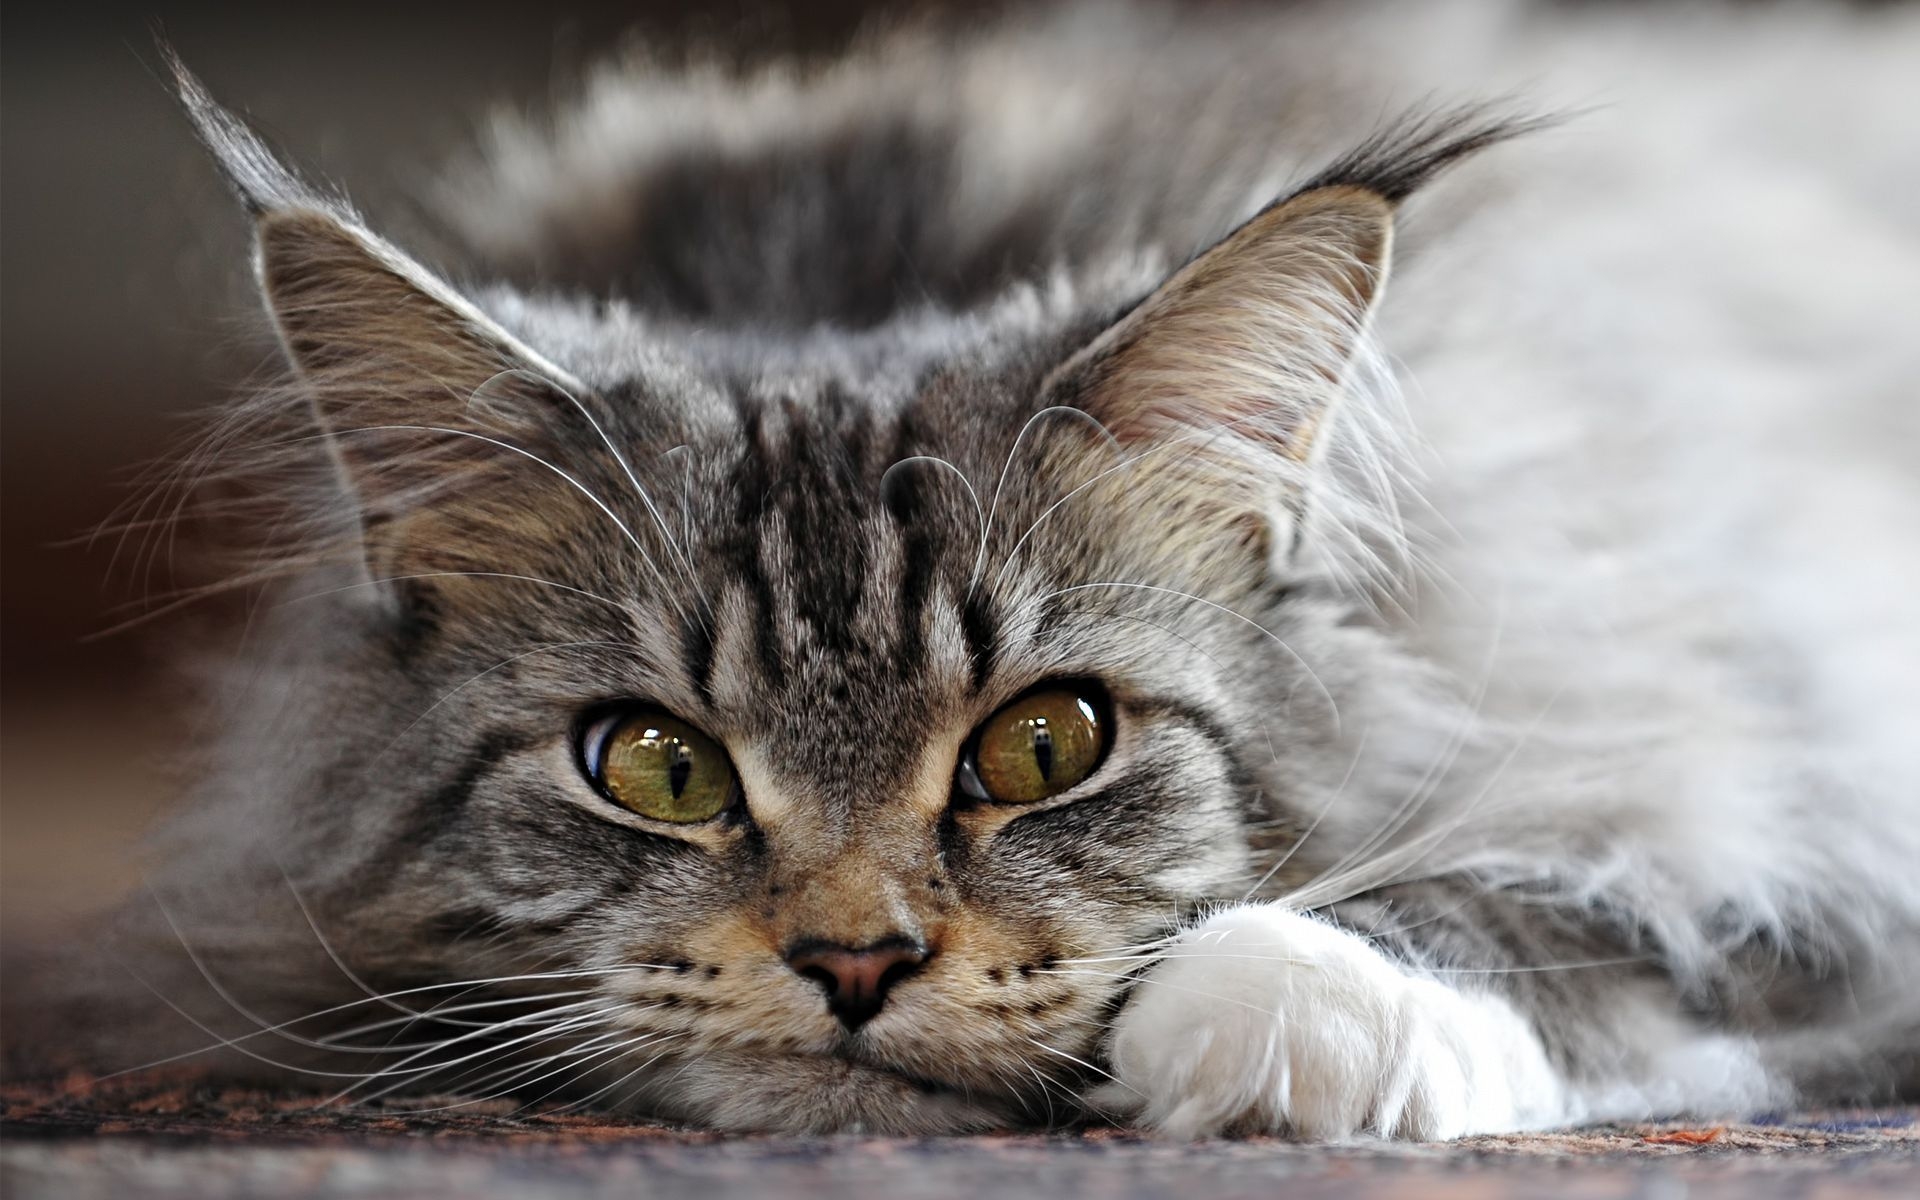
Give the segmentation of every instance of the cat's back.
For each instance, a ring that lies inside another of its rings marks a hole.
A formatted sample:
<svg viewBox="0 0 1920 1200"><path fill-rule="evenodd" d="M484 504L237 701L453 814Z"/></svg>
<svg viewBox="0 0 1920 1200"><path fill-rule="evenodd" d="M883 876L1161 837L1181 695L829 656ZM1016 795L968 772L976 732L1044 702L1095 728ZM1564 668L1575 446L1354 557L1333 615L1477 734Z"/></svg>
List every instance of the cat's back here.
<svg viewBox="0 0 1920 1200"><path fill-rule="evenodd" d="M1058 268L1095 270L1117 259L1183 260L1366 135L1383 113L1343 102L1359 94L1318 52L1337 39L1324 18L1208 17L1155 6L1066 5L988 24L878 28L843 56L815 63L780 61L754 68L629 56L593 74L575 102L551 114L497 116L484 148L443 192L454 227L483 264L523 281L629 300L645 312L723 326L868 328L914 308L971 309Z"/></svg>
<svg viewBox="0 0 1920 1200"><path fill-rule="evenodd" d="M1145 4L1055 4L989 20L876 27L842 55L742 68L716 56L626 54L589 75L573 100L548 113L498 112L481 145L440 189L443 214L479 270L711 324L793 328L878 325L905 308L971 308L1058 267L1094 271L1115 259L1183 259L1364 140L1418 115L1490 102L1503 115L1565 117L1564 126L1467 164L1419 198L1402 229L1398 275L1445 248L1458 221L1486 214L1572 243L1558 270L1559 245L1529 247L1535 261L1569 279L1629 228L1647 245L1684 247L1722 213L1774 222L1765 252L1713 267L1758 286L1818 270L1814 262L1771 263L1810 222L1842 220L1844 237L1919 230L1920 159L1900 154L1902 101L1912 99L1902 49L1920 45L1920 15L1784 6L1761 13L1621 14L1517 0L1201 9ZM1817 58L1842 62L1819 95L1783 90L1782 80ZM1752 212L1724 211L1739 196Z"/></svg>

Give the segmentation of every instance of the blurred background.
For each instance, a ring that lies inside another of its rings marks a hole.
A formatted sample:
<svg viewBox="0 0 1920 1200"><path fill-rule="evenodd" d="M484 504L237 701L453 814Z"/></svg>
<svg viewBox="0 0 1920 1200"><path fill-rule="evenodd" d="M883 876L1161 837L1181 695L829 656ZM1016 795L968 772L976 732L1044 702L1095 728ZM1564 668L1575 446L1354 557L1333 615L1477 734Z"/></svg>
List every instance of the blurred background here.
<svg viewBox="0 0 1920 1200"><path fill-rule="evenodd" d="M625 38L828 52L845 41L876 5L839 0L783 5L726 2L403 5L32 4L15 0L0 15L0 579L0 938L10 944L109 900L135 878L127 854L171 789L159 767L175 739L192 737L169 651L182 640L237 627L235 603L201 603L108 633L198 579L188 551L138 563L109 537L86 538L130 496L140 468L179 446L195 413L221 401L262 361L257 310L246 273L246 223L193 140L162 82L153 36L162 31L222 101L244 113L302 168L344 184L377 221L388 215L399 228L417 187L495 101L540 106Z"/></svg>

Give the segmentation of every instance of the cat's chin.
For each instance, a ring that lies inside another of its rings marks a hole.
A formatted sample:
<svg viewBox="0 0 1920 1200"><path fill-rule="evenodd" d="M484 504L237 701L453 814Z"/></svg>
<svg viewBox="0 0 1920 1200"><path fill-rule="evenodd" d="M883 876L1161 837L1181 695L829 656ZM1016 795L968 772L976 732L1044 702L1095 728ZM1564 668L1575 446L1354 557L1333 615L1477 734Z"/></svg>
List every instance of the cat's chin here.
<svg viewBox="0 0 1920 1200"><path fill-rule="evenodd" d="M843 1133L908 1136L978 1132L1022 1124L1015 1113L990 1106L940 1083L835 1057L722 1053L669 1063L663 1058L656 1085L635 1098L635 1106L649 1113L726 1132L802 1134Z"/></svg>

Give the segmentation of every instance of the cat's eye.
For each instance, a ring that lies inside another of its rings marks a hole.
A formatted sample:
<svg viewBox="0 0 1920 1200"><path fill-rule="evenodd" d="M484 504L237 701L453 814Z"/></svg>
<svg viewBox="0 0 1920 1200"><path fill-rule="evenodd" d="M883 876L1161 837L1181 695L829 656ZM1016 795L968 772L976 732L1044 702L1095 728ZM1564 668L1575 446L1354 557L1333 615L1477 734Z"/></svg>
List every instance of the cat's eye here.
<svg viewBox="0 0 1920 1200"><path fill-rule="evenodd" d="M1066 792L1088 778L1103 762L1111 737L1112 721L1105 695L1092 684L1063 684L1036 689L998 711L977 730L962 755L957 780L960 791L974 798L1009 804L1032 804Z"/></svg>
<svg viewBox="0 0 1920 1200"><path fill-rule="evenodd" d="M606 796L630 811L652 819L676 823L702 822L716 817L732 804L736 790L735 772L727 754L713 738L657 707L624 709L598 717L583 729L580 742L581 762L588 776Z"/></svg>

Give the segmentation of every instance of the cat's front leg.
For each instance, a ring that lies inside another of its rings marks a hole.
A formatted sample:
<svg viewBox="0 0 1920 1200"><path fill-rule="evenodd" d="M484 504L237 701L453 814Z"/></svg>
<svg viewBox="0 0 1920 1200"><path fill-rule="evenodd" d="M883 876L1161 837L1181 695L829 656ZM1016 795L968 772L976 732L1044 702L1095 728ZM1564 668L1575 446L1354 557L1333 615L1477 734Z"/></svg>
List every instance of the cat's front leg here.
<svg viewBox="0 0 1920 1200"><path fill-rule="evenodd" d="M1115 1022L1108 1053L1115 1081L1103 1094L1151 1127L1175 1136L1269 1132L1317 1140L1362 1135L1434 1139L1549 1125L1569 1119L1567 1092L1531 1026L1502 998L1462 990L1401 968L1352 932L1276 904L1253 903L1222 910L1182 935L1144 977Z"/></svg>

